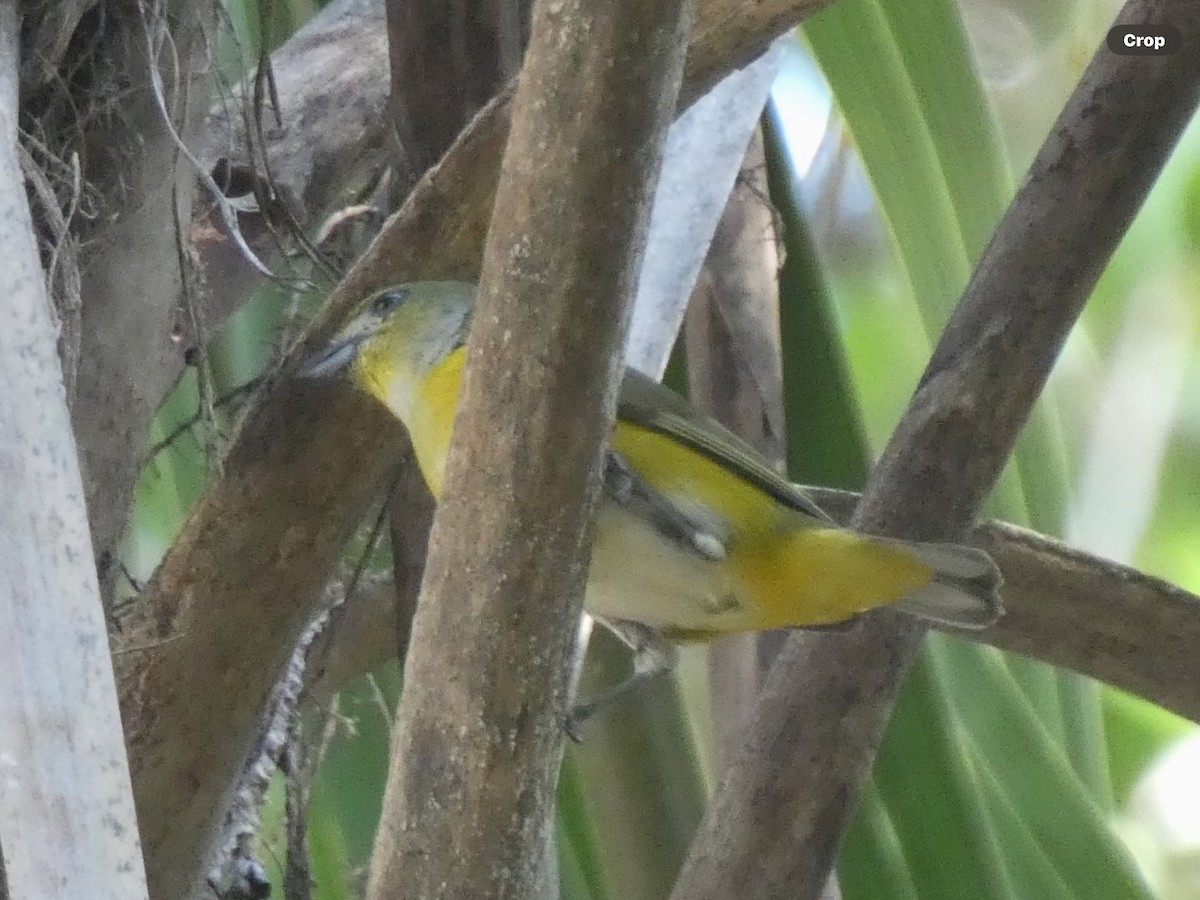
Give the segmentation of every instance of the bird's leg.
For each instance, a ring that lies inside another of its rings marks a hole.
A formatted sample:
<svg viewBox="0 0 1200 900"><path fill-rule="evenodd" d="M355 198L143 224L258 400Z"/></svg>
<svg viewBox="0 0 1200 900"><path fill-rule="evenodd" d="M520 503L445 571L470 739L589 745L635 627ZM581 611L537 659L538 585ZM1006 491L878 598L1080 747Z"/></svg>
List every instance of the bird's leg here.
<svg viewBox="0 0 1200 900"><path fill-rule="evenodd" d="M707 561L720 561L726 557L726 546L720 536L687 514L668 498L645 481L632 467L622 455L610 449L605 456L604 490L616 503L626 508L635 509L653 523L658 529L678 543L696 553Z"/></svg>
<svg viewBox="0 0 1200 900"><path fill-rule="evenodd" d="M582 740L581 731L585 722L597 712L656 676L673 671L677 663L678 653L674 644L655 629L641 624L625 620L596 619L633 652L633 672L628 676L584 703L576 703L570 711L566 725L567 734L577 743Z"/></svg>

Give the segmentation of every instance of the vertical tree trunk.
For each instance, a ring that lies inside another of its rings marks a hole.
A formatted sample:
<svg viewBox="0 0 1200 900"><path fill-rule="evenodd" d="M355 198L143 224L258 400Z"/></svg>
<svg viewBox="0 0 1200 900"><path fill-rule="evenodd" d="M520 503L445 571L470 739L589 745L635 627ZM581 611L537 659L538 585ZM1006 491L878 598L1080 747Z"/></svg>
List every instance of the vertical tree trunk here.
<svg viewBox="0 0 1200 900"><path fill-rule="evenodd" d="M667 126L676 104L690 14L687 3L652 4L626 0L599 6L578 2L537 4L530 49L514 103L513 123L492 219L461 404L409 653L385 800L367 894L371 897L537 897L553 891L544 865L563 736L568 675L582 601L592 509L599 485L601 446L611 426L628 314Z"/></svg>
<svg viewBox="0 0 1200 900"><path fill-rule="evenodd" d="M0 842L4 849L0 893L10 890L16 898L134 900L147 895L106 628L93 561L82 485L52 321L17 152L19 13L13 0L0 3L0 320L0 484L4 487L0 509Z"/></svg>
<svg viewBox="0 0 1200 900"><path fill-rule="evenodd" d="M519 71L526 35L530 0L388 0L387 13L391 83L389 110L396 139L392 155L392 170L399 175L396 200L404 199L419 176L436 163L481 107L498 94ZM410 454L400 463L404 467L389 499L389 520L397 595L397 641L400 661L405 657L433 512L433 503Z"/></svg>
<svg viewBox="0 0 1200 900"><path fill-rule="evenodd" d="M387 4L392 91L389 107L400 150L395 161L403 196L423 173L437 161L473 115L519 71L526 33L528 0L389 0Z"/></svg>

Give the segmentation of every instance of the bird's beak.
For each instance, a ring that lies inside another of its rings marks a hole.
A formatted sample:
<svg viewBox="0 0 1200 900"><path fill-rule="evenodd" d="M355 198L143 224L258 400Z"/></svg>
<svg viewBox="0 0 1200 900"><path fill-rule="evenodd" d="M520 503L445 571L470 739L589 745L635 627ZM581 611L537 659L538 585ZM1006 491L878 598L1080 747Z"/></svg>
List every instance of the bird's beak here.
<svg viewBox="0 0 1200 900"><path fill-rule="evenodd" d="M328 377L348 367L357 356L365 336L358 335L334 340L325 347L308 357L299 368L296 373L298 377L315 379Z"/></svg>

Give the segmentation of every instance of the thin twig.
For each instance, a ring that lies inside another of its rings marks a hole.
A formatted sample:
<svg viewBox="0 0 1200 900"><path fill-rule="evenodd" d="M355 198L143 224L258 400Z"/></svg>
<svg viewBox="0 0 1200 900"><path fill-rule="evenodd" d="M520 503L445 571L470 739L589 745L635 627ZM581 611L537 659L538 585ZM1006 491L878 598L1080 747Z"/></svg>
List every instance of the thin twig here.
<svg viewBox="0 0 1200 900"><path fill-rule="evenodd" d="M330 623L338 620L337 609L354 603L364 575L382 539L385 506L380 508L349 576L341 585L331 585L327 593L328 605L312 620L293 650L286 669L273 690L270 706L242 769L242 775L225 816L221 848L205 879L214 890L245 877L244 871L253 861L261 813L272 777L283 756L289 760L287 885L306 885L307 870L300 862L307 859L306 831L302 820L306 815L310 784L328 749L334 729L342 720L338 713L339 700L336 693L331 696L327 707L320 712L324 720L317 755L310 754L301 737L299 706L309 672L310 647L320 642ZM285 893L291 898L293 888L285 885Z"/></svg>
<svg viewBox="0 0 1200 900"><path fill-rule="evenodd" d="M379 712L387 734L391 736L393 721L393 717L386 697L373 673L367 673L366 679L372 695L373 700Z"/></svg>
<svg viewBox="0 0 1200 900"><path fill-rule="evenodd" d="M317 764L304 739L304 730L300 716L293 713L288 731L288 738L285 752L286 761L285 817L287 840L284 894L286 900L311 900L313 883L308 838L308 815L312 784Z"/></svg>
<svg viewBox="0 0 1200 900"><path fill-rule="evenodd" d="M335 281L340 279L341 273L319 252L295 217L290 204L283 199L273 172L268 148L269 144L263 126L263 111L268 99L276 117L278 127L282 127L282 112L270 56L266 48L266 27L264 22L264 42L261 56L252 83L252 100L246 125L248 139L253 133L251 161L255 165L261 165L263 174L261 178L253 171L251 182L263 221L282 250L285 244L284 237L277 229L276 222L281 219L290 237L301 249L306 258L323 271L326 276ZM312 289L313 283L304 278L296 287L300 290ZM260 9L260 14L265 16L265 9Z"/></svg>
<svg viewBox="0 0 1200 900"><path fill-rule="evenodd" d="M149 72L152 91L165 128L183 156L191 165L201 183L207 188L213 201L230 236L248 264L265 277L275 279L274 275L249 246L240 230L236 212L207 169L189 148L176 129L167 105L162 77L157 64L161 50L161 46L169 32L156 5L152 8L148 2L140 2L146 46L150 61Z"/></svg>
<svg viewBox="0 0 1200 900"><path fill-rule="evenodd" d="M57 193L50 181L24 144L24 134L17 148L22 172L37 198L45 226L50 230L48 261L45 270L47 292L54 302L58 320L60 359L62 363L64 383L69 403L73 400L80 350L81 279L78 262L78 241L72 233L71 227L82 189L82 178L77 154L73 153L67 169L71 188L66 213L62 211Z"/></svg>
<svg viewBox="0 0 1200 900"><path fill-rule="evenodd" d="M151 460L170 446L184 434L204 419L207 413L203 409L190 416L174 428L163 438L151 446L146 454L146 461ZM215 411L251 394L263 382L263 376L257 376L214 399L211 404L211 409Z"/></svg>

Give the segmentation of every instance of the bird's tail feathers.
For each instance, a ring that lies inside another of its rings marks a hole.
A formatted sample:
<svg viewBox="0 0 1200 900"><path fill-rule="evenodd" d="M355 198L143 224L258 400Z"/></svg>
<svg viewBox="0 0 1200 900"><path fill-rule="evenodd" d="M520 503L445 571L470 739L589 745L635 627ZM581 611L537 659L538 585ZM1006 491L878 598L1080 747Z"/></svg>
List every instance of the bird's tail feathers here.
<svg viewBox="0 0 1200 900"><path fill-rule="evenodd" d="M999 570L989 555L979 549L955 544L903 542L897 541L897 545L915 554L935 572L934 581L896 603L894 607L919 617L940 624L973 630L987 627L995 623L1004 612L998 590L1002 582Z"/></svg>

